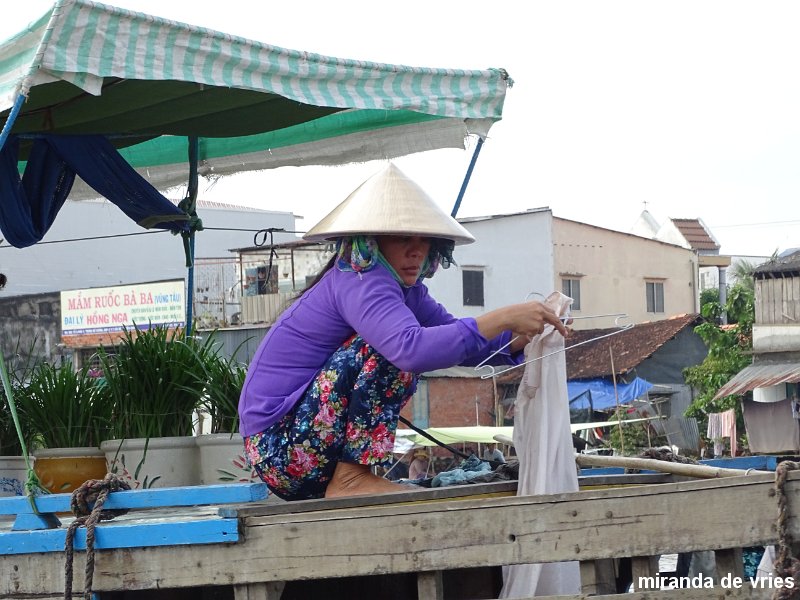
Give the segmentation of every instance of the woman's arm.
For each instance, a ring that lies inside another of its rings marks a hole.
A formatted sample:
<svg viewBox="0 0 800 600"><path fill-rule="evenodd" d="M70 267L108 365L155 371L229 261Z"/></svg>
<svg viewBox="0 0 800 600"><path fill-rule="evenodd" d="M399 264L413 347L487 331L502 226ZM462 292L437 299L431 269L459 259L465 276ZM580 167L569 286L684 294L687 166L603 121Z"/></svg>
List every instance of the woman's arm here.
<svg viewBox="0 0 800 600"><path fill-rule="evenodd" d="M480 333L487 339L493 338L504 331L511 331L518 337L510 348L512 353L522 350L532 337L542 332L546 324L551 324L565 337L567 333L565 325L553 310L543 303L532 301L508 306L490 312L475 318Z"/></svg>
<svg viewBox="0 0 800 600"><path fill-rule="evenodd" d="M424 287L415 290L407 305L400 288L387 271L377 268L360 277L336 273L340 281L334 292L338 309L345 321L371 345L396 366L404 371L421 372L458 365L476 364L513 337L513 333L523 334L506 353L521 350L528 340L526 336L540 333L546 323L552 323L564 334L566 329L553 311L541 303L531 302L502 308L475 319L458 319L451 315L429 295Z"/></svg>

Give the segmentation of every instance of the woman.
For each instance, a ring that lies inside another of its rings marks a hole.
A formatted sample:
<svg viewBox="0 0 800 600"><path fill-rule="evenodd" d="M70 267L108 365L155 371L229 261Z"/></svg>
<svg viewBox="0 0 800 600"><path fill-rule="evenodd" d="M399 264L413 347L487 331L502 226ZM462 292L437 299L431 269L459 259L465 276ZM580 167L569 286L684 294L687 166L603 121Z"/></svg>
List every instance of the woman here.
<svg viewBox="0 0 800 600"><path fill-rule="evenodd" d="M409 479L415 480L426 478L429 467L429 458L427 453L423 450L416 450L414 453L414 458L409 467Z"/></svg>
<svg viewBox="0 0 800 600"><path fill-rule="evenodd" d="M474 238L396 167L392 165L364 183L303 237L308 241L337 240L337 252L314 283L281 314L260 345L250 365L240 400L240 427L248 460L275 494L287 500L383 493L403 490L400 486L370 473L370 466L386 464L391 458L399 413L414 391L418 373L458 365L476 365L518 335L518 339L491 360L509 364L519 362L524 344L549 322L564 335L565 327L552 310L537 301L508 306L475 318L456 319L430 297L421 279L432 276L440 264L450 266L453 244L474 242Z"/></svg>

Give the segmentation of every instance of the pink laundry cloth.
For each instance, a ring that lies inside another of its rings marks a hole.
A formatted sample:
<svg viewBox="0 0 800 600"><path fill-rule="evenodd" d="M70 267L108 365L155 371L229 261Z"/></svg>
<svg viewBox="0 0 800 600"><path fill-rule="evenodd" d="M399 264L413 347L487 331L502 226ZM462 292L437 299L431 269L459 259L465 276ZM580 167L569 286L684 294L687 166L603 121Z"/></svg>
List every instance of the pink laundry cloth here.
<svg viewBox="0 0 800 600"><path fill-rule="evenodd" d="M715 456L722 455L724 449L723 438L727 437L730 438L730 446L731 456L735 458L737 450L736 417L734 408L718 413L708 413L708 420L707 437L714 442L714 452Z"/></svg>

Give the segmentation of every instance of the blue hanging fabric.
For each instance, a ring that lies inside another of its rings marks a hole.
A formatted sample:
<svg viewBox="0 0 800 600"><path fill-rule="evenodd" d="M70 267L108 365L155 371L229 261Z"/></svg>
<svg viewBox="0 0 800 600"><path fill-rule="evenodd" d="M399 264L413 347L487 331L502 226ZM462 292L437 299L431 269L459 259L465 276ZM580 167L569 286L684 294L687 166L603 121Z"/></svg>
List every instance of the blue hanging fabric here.
<svg viewBox="0 0 800 600"><path fill-rule="evenodd" d="M49 229L68 195L74 181L75 173L60 159L52 152L47 144L36 142L33 146L24 177L20 178L17 166L18 142L16 138L8 139L0 155L0 228L7 242L18 248L30 246L41 240Z"/></svg>
<svg viewBox="0 0 800 600"><path fill-rule="evenodd" d="M166 229L176 233L190 231L190 217L162 195L127 163L107 139L101 136L67 136L45 135L35 140L23 175L20 179L17 166L19 145L17 138L10 138L0 153L0 229L8 242L19 248L30 246L41 240L49 229L70 191L76 174L101 195L119 207L126 215L142 227Z"/></svg>

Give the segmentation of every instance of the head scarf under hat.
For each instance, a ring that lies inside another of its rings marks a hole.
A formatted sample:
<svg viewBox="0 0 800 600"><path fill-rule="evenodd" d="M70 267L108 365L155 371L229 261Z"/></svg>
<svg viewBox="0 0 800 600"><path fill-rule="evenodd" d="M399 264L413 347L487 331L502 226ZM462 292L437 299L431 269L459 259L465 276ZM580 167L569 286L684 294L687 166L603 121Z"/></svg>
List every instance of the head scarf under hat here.
<svg viewBox="0 0 800 600"><path fill-rule="evenodd" d="M409 287L386 260L381 253L377 241L374 236L351 236L339 238L336 245L336 268L342 271L360 273L369 271L379 263L388 269L396 281L405 287ZM423 263L417 282L423 279L432 277L440 265L444 268L448 268L453 262L452 253L454 244L449 240L433 239L428 254Z"/></svg>
<svg viewBox="0 0 800 600"><path fill-rule="evenodd" d="M418 185L390 163L386 168L366 181L302 237L309 241L322 241L354 236L397 235L410 235L450 241L457 245L475 242L474 237L452 217L444 212Z"/></svg>

